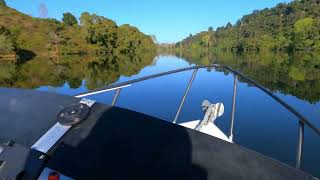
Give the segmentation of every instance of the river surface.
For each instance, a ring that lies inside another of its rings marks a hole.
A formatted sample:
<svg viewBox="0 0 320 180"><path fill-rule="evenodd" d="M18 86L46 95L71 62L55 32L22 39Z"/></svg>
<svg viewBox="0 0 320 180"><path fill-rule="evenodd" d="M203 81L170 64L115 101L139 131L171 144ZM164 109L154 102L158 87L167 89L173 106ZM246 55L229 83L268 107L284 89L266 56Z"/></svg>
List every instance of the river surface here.
<svg viewBox="0 0 320 180"><path fill-rule="evenodd" d="M242 72L246 75L257 81L269 89L308 118L315 125L320 128L320 56L313 54L249 54L243 55L228 53L175 53L164 55L150 56L143 58L135 58L121 59L73 56L54 59L40 57L24 62L0 61L0 87L25 88L52 92L60 94L73 95L104 86L170 70L197 65L205 65L216 63L227 65ZM234 142L251 149L272 157L293 166L295 165L296 151L298 136L298 119L275 101L257 88L240 78L237 85L237 92L234 131ZM122 90L116 105L117 106L151 115L167 121L173 120L184 92L193 72L189 71L134 84ZM202 118L201 102L206 99L212 102L223 102L225 106L225 114L216 121L218 125L227 135L229 132L232 101L234 76L229 72L211 68L199 70L178 119L178 123ZM303 151L302 168L313 175L320 177L320 137L305 125L305 135ZM114 92L108 92L103 94L93 95L88 98L107 104L111 103Z"/></svg>

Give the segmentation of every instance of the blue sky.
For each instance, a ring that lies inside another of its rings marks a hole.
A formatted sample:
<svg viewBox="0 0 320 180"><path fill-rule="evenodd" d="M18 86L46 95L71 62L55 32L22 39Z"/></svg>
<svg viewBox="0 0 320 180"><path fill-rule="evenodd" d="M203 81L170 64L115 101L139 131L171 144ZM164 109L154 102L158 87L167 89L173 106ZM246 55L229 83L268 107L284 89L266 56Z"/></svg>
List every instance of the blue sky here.
<svg viewBox="0 0 320 180"><path fill-rule="evenodd" d="M15 0L6 0L7 5L24 13L29 14L35 17L39 17L39 8L40 4L45 4L48 10L47 17L54 18L61 20L63 12L70 12L80 18L80 14L85 11L98 14L114 20L119 24L130 24L138 27L143 32L147 34L151 34L156 36L159 42L175 42L187 37L190 33L194 34L203 30L207 30L209 26L216 28L224 25L228 22L234 23L245 14L248 14L257 9L262 9L266 7L272 7L281 2L289 2L292 0L89 0Z"/></svg>

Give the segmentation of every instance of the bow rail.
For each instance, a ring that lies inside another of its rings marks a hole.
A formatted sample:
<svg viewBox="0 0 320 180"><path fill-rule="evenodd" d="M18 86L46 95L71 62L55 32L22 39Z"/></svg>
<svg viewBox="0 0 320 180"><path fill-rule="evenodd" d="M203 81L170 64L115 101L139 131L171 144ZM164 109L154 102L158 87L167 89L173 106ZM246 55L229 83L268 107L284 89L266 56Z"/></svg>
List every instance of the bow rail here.
<svg viewBox="0 0 320 180"><path fill-rule="evenodd" d="M195 66L189 67L168 71L135 79L107 86L76 95L75 97L79 98L102 93L115 90L116 92L112 101L112 106L114 106L120 94L121 89L131 86L131 85L139 82L156 78L163 76L174 74L186 71L190 71L193 70L193 73L184 94L182 98L178 109L174 118L172 122L176 123L186 98L187 97L198 70L205 68L220 68L227 71L231 72L234 76L234 84L232 102L232 109L231 114L230 125L229 138L232 139L233 137L234 116L236 107L235 105L236 99L237 85L238 77L240 77L244 80L253 85L261 90L270 97L279 103L296 117L297 117L299 121L298 126L298 140L296 154L296 168L301 169L301 160L303 148L304 138L304 128L306 124L311 130L320 136L320 129L313 124L305 117L301 114L294 108L285 102L280 98L274 94L269 90L257 82L238 71L231 68L227 66L216 64L211 64L213 65Z"/></svg>

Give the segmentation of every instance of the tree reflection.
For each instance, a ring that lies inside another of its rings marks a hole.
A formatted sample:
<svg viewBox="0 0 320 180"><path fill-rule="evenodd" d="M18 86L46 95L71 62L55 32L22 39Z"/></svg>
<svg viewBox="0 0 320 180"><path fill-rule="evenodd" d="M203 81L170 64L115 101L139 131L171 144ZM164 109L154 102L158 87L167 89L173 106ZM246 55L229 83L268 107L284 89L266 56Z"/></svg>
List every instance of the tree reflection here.
<svg viewBox="0 0 320 180"><path fill-rule="evenodd" d="M181 57L192 63L199 65L206 65L216 63L226 65L240 71L241 72L250 77L276 93L278 91L285 94L290 94L304 100L314 103L318 102L320 99L320 53L311 53L299 52L290 54L286 53L243 53L239 54L235 53L217 51L213 52L203 51L186 51L182 52L175 52L176 55Z"/></svg>
<svg viewBox="0 0 320 180"><path fill-rule="evenodd" d="M137 74L144 67L151 64L155 56L155 54L151 52L146 52L141 55L113 57L113 56L100 57L80 56L63 56L55 59L44 57L37 57L34 59L23 63L12 61L4 61L0 62L0 87L27 88L37 88L41 86L47 86L60 87L64 85L64 83L68 83L71 88L77 88L81 86L84 79L86 82L86 88L93 89L116 82L120 76L131 76Z"/></svg>

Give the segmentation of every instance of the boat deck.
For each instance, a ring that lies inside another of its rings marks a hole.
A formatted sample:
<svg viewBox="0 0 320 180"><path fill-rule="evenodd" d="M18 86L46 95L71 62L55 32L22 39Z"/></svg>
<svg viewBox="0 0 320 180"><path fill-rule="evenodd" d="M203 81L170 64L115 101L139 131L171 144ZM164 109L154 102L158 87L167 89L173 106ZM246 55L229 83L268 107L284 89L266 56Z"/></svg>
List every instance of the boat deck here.
<svg viewBox="0 0 320 180"><path fill-rule="evenodd" d="M258 180L283 179L298 180L316 179L301 171L286 165L268 157L235 144L232 144L208 135L140 113L116 107L96 103L91 109L90 115L84 122L73 128L52 148L48 154L50 158L46 161L45 166L58 171L74 179L195 179L199 180L214 179L231 179ZM65 106L80 101L76 98L49 93L27 90L7 89L1 88L0 93L0 114L0 144L12 139L18 144L30 148L56 121L57 113ZM0 153L0 161L6 161L2 157ZM0 168L0 178L2 172Z"/></svg>

